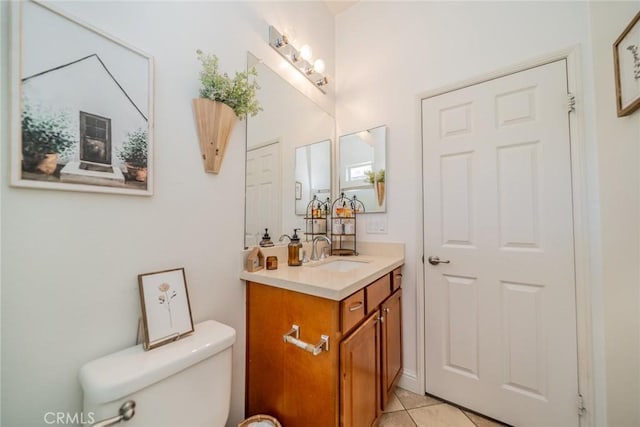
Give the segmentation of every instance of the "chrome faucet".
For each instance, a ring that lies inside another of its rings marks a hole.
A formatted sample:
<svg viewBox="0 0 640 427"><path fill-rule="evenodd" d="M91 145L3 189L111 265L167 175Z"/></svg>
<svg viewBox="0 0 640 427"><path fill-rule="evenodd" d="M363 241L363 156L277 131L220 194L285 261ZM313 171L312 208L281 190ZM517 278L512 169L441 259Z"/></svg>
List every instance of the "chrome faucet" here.
<svg viewBox="0 0 640 427"><path fill-rule="evenodd" d="M318 235L313 238L312 245L312 250L311 261L317 261L317 260L325 258L325 257L324 250L319 258L318 254L317 247L317 242L320 240L325 240L328 244L330 247L332 243L331 241L327 236L323 235Z"/></svg>
<svg viewBox="0 0 640 427"><path fill-rule="evenodd" d="M290 239L288 240L291 241L291 237L290 236L286 234L282 234L279 238L278 240L279 242L283 242L284 238Z"/></svg>

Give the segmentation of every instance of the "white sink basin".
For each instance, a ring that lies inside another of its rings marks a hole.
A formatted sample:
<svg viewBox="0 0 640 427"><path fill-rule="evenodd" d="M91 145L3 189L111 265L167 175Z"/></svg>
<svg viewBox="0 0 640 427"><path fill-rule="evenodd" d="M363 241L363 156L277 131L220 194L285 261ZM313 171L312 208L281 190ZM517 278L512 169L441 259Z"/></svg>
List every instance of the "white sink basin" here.
<svg viewBox="0 0 640 427"><path fill-rule="evenodd" d="M334 260L315 266L316 268L329 271L338 272L348 272L362 267L366 265L367 261L339 260Z"/></svg>

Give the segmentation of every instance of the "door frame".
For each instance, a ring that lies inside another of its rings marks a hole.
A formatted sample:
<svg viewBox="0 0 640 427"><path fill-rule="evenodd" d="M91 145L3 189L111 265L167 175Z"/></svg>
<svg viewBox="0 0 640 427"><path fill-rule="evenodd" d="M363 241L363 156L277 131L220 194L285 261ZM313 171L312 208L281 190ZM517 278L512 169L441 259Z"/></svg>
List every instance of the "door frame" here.
<svg viewBox="0 0 640 427"><path fill-rule="evenodd" d="M417 143L420 154L420 173L418 186L421 190L422 205L418 210L420 230L418 237L417 246L420 250L416 259L416 309L417 317L416 334L417 352L416 383L418 391L424 394L426 390L425 323L425 290L426 284L424 274L424 210L422 127L422 100L540 66L566 59L568 91L575 96L575 109L569 117L569 134L570 142L574 246L577 341L578 389L584 407L588 409L579 417L580 426L590 427L595 425L595 406L592 327L591 292L595 279L590 266L590 243L589 220L594 220L589 215L587 187L587 153L583 133L585 122L584 94L580 66L581 61L579 46L574 46L472 78L418 94L416 100ZM578 411L578 401L575 409Z"/></svg>

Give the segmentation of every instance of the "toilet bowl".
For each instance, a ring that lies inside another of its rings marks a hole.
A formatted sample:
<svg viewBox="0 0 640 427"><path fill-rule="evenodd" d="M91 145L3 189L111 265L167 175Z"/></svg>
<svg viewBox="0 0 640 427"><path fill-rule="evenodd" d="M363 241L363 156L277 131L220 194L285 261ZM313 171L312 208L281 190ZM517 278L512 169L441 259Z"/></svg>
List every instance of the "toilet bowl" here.
<svg viewBox="0 0 640 427"><path fill-rule="evenodd" d="M117 415L122 404L129 400L135 401L135 416L122 425L128 427L159 427L166 426L201 427L223 427L229 415L231 386L232 350L236 335L234 328L212 320L195 325L195 332L191 335L147 352L139 345L96 359L81 367L79 377L84 394L83 413L87 419L97 422Z"/></svg>

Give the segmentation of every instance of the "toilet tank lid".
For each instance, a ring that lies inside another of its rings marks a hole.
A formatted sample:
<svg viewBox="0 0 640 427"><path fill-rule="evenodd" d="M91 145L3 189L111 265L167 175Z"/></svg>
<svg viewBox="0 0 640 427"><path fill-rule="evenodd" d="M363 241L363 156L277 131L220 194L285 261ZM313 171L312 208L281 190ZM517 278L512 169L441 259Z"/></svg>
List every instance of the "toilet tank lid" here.
<svg viewBox="0 0 640 427"><path fill-rule="evenodd" d="M145 352L141 344L100 358L87 363L80 369L79 378L86 399L96 403L106 403L129 395L185 369L232 346L235 341L236 333L234 329L229 326L212 320L208 320L195 325L195 332L190 335L179 340Z"/></svg>

